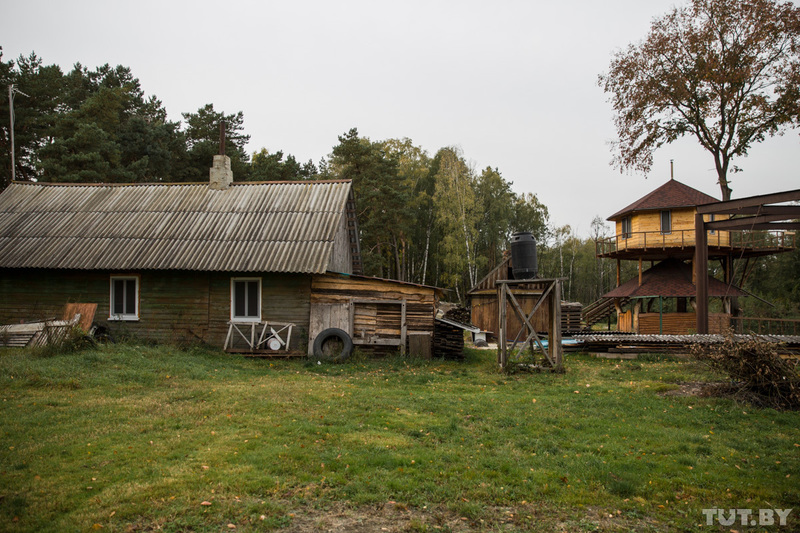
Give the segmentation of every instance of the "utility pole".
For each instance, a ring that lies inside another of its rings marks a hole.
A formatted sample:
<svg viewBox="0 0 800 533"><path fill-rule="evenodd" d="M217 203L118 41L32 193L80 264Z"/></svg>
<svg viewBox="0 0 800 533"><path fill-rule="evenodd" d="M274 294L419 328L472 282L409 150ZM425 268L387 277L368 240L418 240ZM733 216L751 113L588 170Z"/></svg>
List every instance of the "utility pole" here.
<svg viewBox="0 0 800 533"><path fill-rule="evenodd" d="M15 88L13 84L10 84L8 88L9 98L10 128L11 154L12 181L15 181L15 152L14 129L14 111L13 102L15 93L18 93L24 96L28 97L30 96Z"/></svg>

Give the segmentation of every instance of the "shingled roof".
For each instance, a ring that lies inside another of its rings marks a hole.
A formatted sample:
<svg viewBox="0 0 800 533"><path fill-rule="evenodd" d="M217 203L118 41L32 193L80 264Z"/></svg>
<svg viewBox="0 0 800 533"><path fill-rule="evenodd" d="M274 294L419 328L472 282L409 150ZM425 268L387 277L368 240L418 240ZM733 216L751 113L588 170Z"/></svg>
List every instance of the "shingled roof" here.
<svg viewBox="0 0 800 533"><path fill-rule="evenodd" d="M234 183L226 190L213 190L206 184L136 184L132 185L12 183L0 196L0 268L28 268L135 270L141 269L214 271L324 273L330 261L336 233L342 222L351 189L351 181L319 181L313 182Z"/></svg>
<svg viewBox="0 0 800 533"><path fill-rule="evenodd" d="M690 207L719 201L717 199L700 191L673 179L611 216L606 220L613 221L635 212Z"/></svg>
<svg viewBox="0 0 800 533"><path fill-rule="evenodd" d="M696 297L696 286L692 282L692 269L690 265L674 258L669 258L642 272L642 282L640 286L638 276L603 295L603 298L629 298L661 296L666 297ZM708 296L723 297L748 296L746 292L733 285L730 286L716 279L709 276L708 281Z"/></svg>

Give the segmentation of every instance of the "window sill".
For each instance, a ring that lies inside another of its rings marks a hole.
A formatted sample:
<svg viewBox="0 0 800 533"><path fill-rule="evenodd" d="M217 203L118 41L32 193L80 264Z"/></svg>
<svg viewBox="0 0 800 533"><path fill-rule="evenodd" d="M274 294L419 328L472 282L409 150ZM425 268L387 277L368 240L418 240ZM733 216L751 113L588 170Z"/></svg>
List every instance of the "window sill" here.
<svg viewBox="0 0 800 533"><path fill-rule="evenodd" d="M109 322L110 321L128 321L135 322L140 320L138 316L124 316L117 315L108 317Z"/></svg>

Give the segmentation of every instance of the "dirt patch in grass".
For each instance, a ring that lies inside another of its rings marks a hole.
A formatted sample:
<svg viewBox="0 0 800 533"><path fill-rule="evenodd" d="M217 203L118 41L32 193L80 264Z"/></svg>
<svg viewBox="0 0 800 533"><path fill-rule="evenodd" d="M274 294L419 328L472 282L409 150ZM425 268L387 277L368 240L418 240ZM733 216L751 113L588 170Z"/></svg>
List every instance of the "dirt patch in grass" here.
<svg viewBox="0 0 800 533"><path fill-rule="evenodd" d="M394 502L387 502L386 504L370 506L352 507L340 504L334 504L324 509L312 508L293 513L292 524L283 530L302 533L311 532L342 533L366 533L381 532L398 533L402 532L438 530L457 532L468 532L473 530L468 520L444 511L431 511L416 509Z"/></svg>
<svg viewBox="0 0 800 533"><path fill-rule="evenodd" d="M711 382L684 382L678 384L679 388L659 393L659 395L664 396L687 397L687 396L702 397L711 397L726 396L730 394L730 388L727 383Z"/></svg>
<svg viewBox="0 0 800 533"><path fill-rule="evenodd" d="M571 512L540 508L533 504L527 504L516 508L506 507L495 507L483 508L479 518L467 518L445 508L425 509L413 508L400 503L390 501L384 504L368 506L353 507L342 504L332 504L324 509L312 508L293 513L291 525L279 531L306 533L318 532L333 533L377 533L435 532L468 533L482 531L534 531L539 532L586 531L652 532L662 530L656 522L638 517L624 516L621 511L611 512L593 508L577 509Z"/></svg>

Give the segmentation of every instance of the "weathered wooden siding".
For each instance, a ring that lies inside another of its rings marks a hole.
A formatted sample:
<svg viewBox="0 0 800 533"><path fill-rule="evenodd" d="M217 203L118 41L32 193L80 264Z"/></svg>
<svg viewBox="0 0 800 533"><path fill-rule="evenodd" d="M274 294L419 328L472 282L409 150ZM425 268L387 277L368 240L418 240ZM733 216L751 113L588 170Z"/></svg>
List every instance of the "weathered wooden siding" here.
<svg viewBox="0 0 800 533"><path fill-rule="evenodd" d="M473 325L496 336L499 330L499 305L497 293L482 292L472 294L470 298L471 308L471 321ZM541 291L519 291L515 290L514 295L521 306L528 315L540 298ZM514 339L520 331L524 330L523 323L512 310L510 302L507 311L507 319L508 339ZM546 306L541 306L534 315L531 322L537 332L548 332L549 310Z"/></svg>
<svg viewBox="0 0 800 533"><path fill-rule="evenodd" d="M617 314L617 330L621 332L633 332L633 314L632 310L628 310Z"/></svg>
<svg viewBox="0 0 800 533"><path fill-rule="evenodd" d="M496 281L501 280L508 280L513 279L513 271L510 253L499 265L492 270L470 290L469 294L477 293L481 293L485 291L496 292Z"/></svg>
<svg viewBox="0 0 800 533"><path fill-rule="evenodd" d="M334 243L328 268L330 271L353 274L352 259L347 224L347 216L342 216L339 222L334 239Z"/></svg>
<svg viewBox="0 0 800 533"><path fill-rule="evenodd" d="M101 279L86 272L78 271L67 271L56 275L53 271L33 269L0 269L0 324L9 324L61 317L66 303L86 303L97 302L96 319L102 316L108 317L109 283L108 274Z"/></svg>
<svg viewBox="0 0 800 533"><path fill-rule="evenodd" d="M436 288L381 279L333 274L313 275L311 282L311 324L309 330L309 354L316 334L329 327L338 327L344 330L353 338L377 335L389 339L399 339L401 335L401 301L406 300L406 319L407 333L434 333L434 314L437 301Z"/></svg>
<svg viewBox="0 0 800 533"><path fill-rule="evenodd" d="M108 272L100 271L18 269L2 269L0 273L0 322L5 324L61 316L66 303L98 303L95 322L107 325L113 336L129 336L160 342L179 342L199 340L222 348L227 333L230 316L230 280L237 274L181 271ZM292 322L297 326L293 333L292 346L296 348L305 343L309 321L310 276L298 274L262 274L262 320ZM140 277L139 294L139 321L109 321L110 275L136 275ZM259 277L247 272L247 277Z"/></svg>

